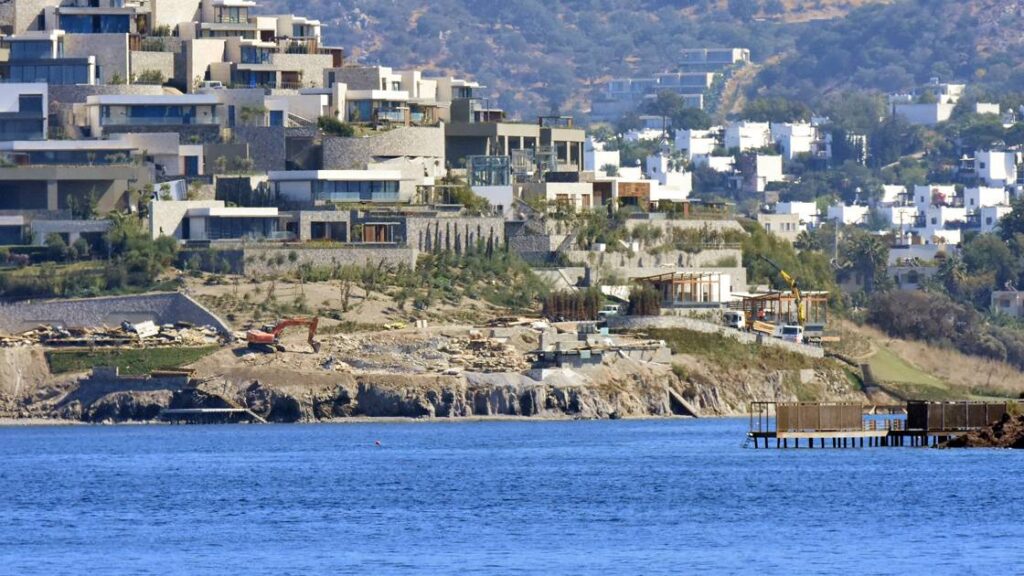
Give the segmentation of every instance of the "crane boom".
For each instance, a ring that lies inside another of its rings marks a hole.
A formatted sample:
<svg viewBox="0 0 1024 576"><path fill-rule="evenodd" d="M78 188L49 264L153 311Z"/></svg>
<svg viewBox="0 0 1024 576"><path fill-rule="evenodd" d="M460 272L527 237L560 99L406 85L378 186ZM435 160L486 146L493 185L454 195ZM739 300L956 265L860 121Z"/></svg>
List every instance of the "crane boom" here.
<svg viewBox="0 0 1024 576"><path fill-rule="evenodd" d="M797 279L784 270L774 261L763 255L759 255L759 258L763 260L773 267L779 274L783 280L788 286L793 297L797 308L797 318L799 326L804 326L806 322L806 314L802 302L802 294L798 284Z"/></svg>

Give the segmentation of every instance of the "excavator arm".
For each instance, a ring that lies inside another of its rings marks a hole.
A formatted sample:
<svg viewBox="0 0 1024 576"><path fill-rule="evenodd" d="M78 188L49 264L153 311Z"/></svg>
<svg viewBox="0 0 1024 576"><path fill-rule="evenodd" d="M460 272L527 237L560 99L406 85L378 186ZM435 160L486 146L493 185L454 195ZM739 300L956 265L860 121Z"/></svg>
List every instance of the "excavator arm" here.
<svg viewBox="0 0 1024 576"><path fill-rule="evenodd" d="M318 317L312 318L303 318L287 319L282 321L275 325L271 331L267 332L256 330L249 331L247 335L247 340L250 346L271 346L280 349L280 335L289 328L296 326L308 326L308 334L307 341L315 353L319 352L321 345L315 338L319 321Z"/></svg>

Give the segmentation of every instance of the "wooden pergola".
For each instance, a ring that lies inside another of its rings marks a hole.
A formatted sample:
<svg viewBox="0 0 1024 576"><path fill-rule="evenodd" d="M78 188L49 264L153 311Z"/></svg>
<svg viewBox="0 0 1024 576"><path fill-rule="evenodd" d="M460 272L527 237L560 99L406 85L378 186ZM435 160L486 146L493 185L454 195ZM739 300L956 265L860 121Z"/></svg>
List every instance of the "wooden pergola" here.
<svg viewBox="0 0 1024 576"><path fill-rule="evenodd" d="M748 294L742 296L741 305L748 323L758 320L778 325L791 324L796 324L798 320L796 300L792 293L788 292L774 291L761 294ZM806 314L806 323L826 325L829 316L828 303L830 294L826 291L807 291L802 293L802 305Z"/></svg>
<svg viewBox="0 0 1024 576"><path fill-rule="evenodd" d="M683 306L691 304L710 304L724 301L723 295L722 276L720 272L675 272L635 279L638 283L650 285L661 293L663 303L667 306Z"/></svg>

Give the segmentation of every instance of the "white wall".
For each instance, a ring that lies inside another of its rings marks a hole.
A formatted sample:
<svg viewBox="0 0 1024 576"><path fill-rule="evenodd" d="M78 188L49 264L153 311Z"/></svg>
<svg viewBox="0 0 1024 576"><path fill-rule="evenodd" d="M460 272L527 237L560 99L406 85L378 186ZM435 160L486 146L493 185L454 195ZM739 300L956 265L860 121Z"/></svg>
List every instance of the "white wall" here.
<svg viewBox="0 0 1024 576"><path fill-rule="evenodd" d="M977 188L969 188L964 191L964 205L968 213L972 213L981 208L1008 204L1008 194L1004 188L979 187Z"/></svg>

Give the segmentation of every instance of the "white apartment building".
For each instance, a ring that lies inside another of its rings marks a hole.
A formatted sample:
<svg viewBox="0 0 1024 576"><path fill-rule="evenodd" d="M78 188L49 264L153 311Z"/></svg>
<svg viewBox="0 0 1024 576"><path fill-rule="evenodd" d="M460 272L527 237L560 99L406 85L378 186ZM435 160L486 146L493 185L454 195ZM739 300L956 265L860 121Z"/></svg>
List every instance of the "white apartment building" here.
<svg viewBox="0 0 1024 576"><path fill-rule="evenodd" d="M944 185L930 184L928 185L915 185L913 193L912 203L922 212L934 205L939 205L952 202L956 195L955 185Z"/></svg>
<svg viewBox="0 0 1024 576"><path fill-rule="evenodd" d="M980 208L979 213L979 225L981 233L992 233L998 228L1000 220L1012 211L1012 207L1005 205L999 205L995 206L988 206Z"/></svg>
<svg viewBox="0 0 1024 576"><path fill-rule="evenodd" d="M771 139L780 147L784 160L790 161L800 154L807 154L812 152L814 144L817 139L817 131L810 123L772 123L771 128Z"/></svg>
<svg viewBox="0 0 1024 576"><path fill-rule="evenodd" d="M685 171L682 166L672 165L672 160L665 154L655 154L646 158L646 174L647 178L658 183L657 187L652 186L651 201L665 200L680 201L687 199L692 192L693 187L692 178L692 173ZM654 189L658 190L657 195Z"/></svg>
<svg viewBox="0 0 1024 576"><path fill-rule="evenodd" d="M891 228L900 230L902 232L907 232L915 226L919 215L918 209L913 206L887 205L880 205L875 209L877 214L888 223Z"/></svg>
<svg viewBox="0 0 1024 576"><path fill-rule="evenodd" d="M758 193L762 193L766 190L769 183L784 181L783 162L783 157L779 155L759 155L755 156L754 163L755 172L753 175L753 190Z"/></svg>
<svg viewBox="0 0 1024 576"><path fill-rule="evenodd" d="M844 225L858 225L866 222L870 210L867 206L847 205L839 203L828 207L827 212L827 220L831 222L838 222Z"/></svg>
<svg viewBox="0 0 1024 576"><path fill-rule="evenodd" d="M710 156L719 145L718 136L720 129L711 129L707 130L677 130L675 133L675 145L676 149L682 152L687 159L693 160L695 156L706 155Z"/></svg>
<svg viewBox="0 0 1024 576"><path fill-rule="evenodd" d="M584 151L584 170L597 173L599 172L605 176L604 167L610 165L618 168L620 164L620 152L617 150L611 151L606 149L606 144L602 142L597 142L593 138L588 136L585 142Z"/></svg>
<svg viewBox="0 0 1024 576"><path fill-rule="evenodd" d="M816 226L818 222L818 208L816 202L778 202L775 207L775 214L795 214L799 216L802 223L809 226Z"/></svg>
<svg viewBox="0 0 1024 576"><path fill-rule="evenodd" d="M1018 160L1016 152L998 151L978 151L975 155L975 170L977 177L990 187L1003 187L1016 184L1018 176Z"/></svg>
<svg viewBox="0 0 1024 576"><path fill-rule="evenodd" d="M1005 188L981 187L976 188L969 188L964 191L964 208L966 208L968 214L972 214L982 208L1009 204L1009 199Z"/></svg>
<svg viewBox="0 0 1024 576"><path fill-rule="evenodd" d="M729 124L725 129L724 146L728 151L737 150L741 152L762 149L772 144L770 123L763 123L742 121Z"/></svg>
<svg viewBox="0 0 1024 576"><path fill-rule="evenodd" d="M907 191L906 187L899 185L882 185L882 197L879 199L878 204L883 205L893 205L901 203L905 198Z"/></svg>

